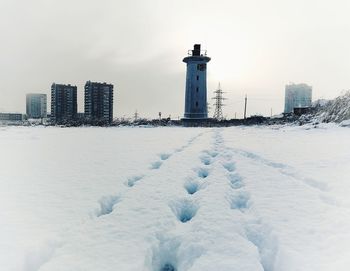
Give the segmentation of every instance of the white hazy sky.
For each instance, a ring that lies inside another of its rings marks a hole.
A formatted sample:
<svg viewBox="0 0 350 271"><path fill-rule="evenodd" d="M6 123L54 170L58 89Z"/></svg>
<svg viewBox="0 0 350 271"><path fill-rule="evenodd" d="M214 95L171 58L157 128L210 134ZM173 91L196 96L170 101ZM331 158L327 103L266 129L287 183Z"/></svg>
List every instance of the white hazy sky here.
<svg viewBox="0 0 350 271"><path fill-rule="evenodd" d="M220 81L227 98L224 114L228 117L242 116L244 94L248 93L248 115L257 113L269 115L271 107L276 114L283 110L285 84L304 82L313 86L313 98L333 98L350 88L350 1L346 0L230 0L200 0L143 0L0 0L0 31L1 35L0 50L0 111L25 112L25 94L29 92L47 93L49 98L51 82L70 83L78 86L78 111L83 112L83 88L85 81L89 80L113 83L115 87L115 117L131 116L137 108L141 116L156 117L160 110L164 116L171 114L173 118L183 115L185 78L185 65L182 60L194 43L201 43L212 59L208 66L208 97L212 97L212 92Z"/></svg>

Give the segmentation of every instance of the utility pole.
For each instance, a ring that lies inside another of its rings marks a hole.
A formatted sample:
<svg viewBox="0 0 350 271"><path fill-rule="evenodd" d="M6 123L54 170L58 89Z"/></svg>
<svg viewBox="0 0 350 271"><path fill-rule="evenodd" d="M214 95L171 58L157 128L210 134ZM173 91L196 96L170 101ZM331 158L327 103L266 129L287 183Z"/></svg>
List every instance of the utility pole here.
<svg viewBox="0 0 350 271"><path fill-rule="evenodd" d="M245 100L244 113L244 119L246 119L246 115L247 103L247 95L245 95Z"/></svg>
<svg viewBox="0 0 350 271"><path fill-rule="evenodd" d="M271 107L271 118L273 116L273 112Z"/></svg>
<svg viewBox="0 0 350 271"><path fill-rule="evenodd" d="M134 121L136 122L138 119L138 114L137 109L134 114Z"/></svg>

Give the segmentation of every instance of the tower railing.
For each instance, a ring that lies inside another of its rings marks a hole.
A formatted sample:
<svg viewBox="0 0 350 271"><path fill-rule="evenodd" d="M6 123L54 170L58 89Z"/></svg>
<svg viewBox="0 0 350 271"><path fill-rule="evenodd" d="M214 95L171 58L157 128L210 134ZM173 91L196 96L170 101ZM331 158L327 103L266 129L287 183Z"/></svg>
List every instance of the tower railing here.
<svg viewBox="0 0 350 271"><path fill-rule="evenodd" d="M200 50L200 55L198 56L207 56L207 50ZM188 56L195 56L197 55L193 55L193 50L188 50Z"/></svg>

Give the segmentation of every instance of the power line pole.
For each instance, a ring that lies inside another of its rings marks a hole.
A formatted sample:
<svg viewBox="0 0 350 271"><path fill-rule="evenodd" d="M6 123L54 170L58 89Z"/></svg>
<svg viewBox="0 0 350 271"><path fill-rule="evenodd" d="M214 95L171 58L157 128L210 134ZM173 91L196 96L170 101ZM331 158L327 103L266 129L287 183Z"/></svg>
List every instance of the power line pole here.
<svg viewBox="0 0 350 271"><path fill-rule="evenodd" d="M244 119L246 119L246 115L247 103L247 95L245 95L245 100L244 113Z"/></svg>
<svg viewBox="0 0 350 271"><path fill-rule="evenodd" d="M215 97L211 98L215 100L213 105L215 106L215 110L214 113L213 118L219 121L223 120L224 119L223 117L222 106L224 106L223 102L226 98L223 97L223 93L224 93L221 88L220 84L219 82L218 89L214 91L215 95Z"/></svg>

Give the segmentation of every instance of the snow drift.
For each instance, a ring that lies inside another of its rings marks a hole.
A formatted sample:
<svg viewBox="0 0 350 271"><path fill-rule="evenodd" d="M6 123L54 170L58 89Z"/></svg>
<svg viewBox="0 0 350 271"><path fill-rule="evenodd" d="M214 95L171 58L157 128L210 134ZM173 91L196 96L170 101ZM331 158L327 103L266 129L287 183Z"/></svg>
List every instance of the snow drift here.
<svg viewBox="0 0 350 271"><path fill-rule="evenodd" d="M316 114L316 119L321 122L335 122L340 123L344 121L350 120L350 91L347 91L344 95L340 96L324 105L319 107L318 111Z"/></svg>

